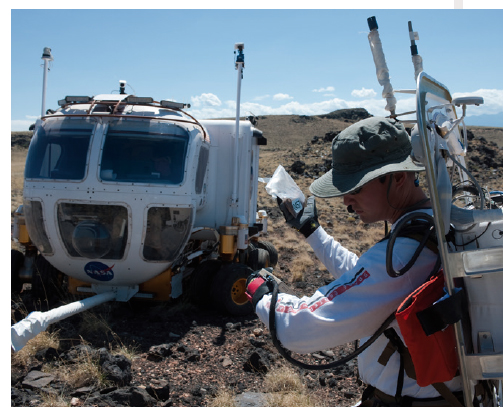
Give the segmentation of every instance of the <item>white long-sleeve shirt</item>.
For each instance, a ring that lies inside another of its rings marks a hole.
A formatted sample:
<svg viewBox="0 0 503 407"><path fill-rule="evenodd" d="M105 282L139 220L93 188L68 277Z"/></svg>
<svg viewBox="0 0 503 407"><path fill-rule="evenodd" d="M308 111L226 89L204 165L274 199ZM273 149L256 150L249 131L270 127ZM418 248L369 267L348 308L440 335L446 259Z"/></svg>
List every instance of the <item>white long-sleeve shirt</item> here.
<svg viewBox="0 0 503 407"><path fill-rule="evenodd" d="M360 257L343 247L320 227L307 238L316 255L335 279L332 283L318 289L312 296L299 298L280 292L276 308L276 326L278 338L286 348L298 353L308 353L326 349L360 339L360 344L364 343L398 307L405 298L425 281L433 269L437 258L436 254L425 248L411 269L401 277L393 278L388 275L386 269L386 252L387 240L376 244ZM362 380L389 395L395 395L399 370L399 353L395 352L384 367L377 361L389 340L382 334L375 342L358 357L359 371ZM403 268L411 258L419 243L411 238L399 237L395 243L392 259L395 270ZM438 393L432 386L420 387L416 382L405 375L402 395L418 398L439 397ZM257 305L256 312L260 319L268 326L269 311L271 294L264 296ZM461 378L457 377L445 384L453 391L462 390ZM403 338L395 319L390 326Z"/></svg>

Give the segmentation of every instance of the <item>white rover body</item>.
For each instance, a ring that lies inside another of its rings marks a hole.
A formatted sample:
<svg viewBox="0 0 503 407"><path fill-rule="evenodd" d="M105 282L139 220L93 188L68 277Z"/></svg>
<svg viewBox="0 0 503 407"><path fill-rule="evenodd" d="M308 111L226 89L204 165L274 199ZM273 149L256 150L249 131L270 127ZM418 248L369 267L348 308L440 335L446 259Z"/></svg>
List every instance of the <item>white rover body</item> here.
<svg viewBox="0 0 503 407"><path fill-rule="evenodd" d="M208 295L234 315L253 311L244 293L246 278L253 270L277 262L277 253L272 245L256 239L267 230L267 216L264 210L257 213L259 146L267 141L250 121L239 121L239 101L237 120L197 120L181 110L188 105L168 101L154 102L152 98L128 95L124 92L125 82L121 82L121 93L86 97L67 97L59 102L60 109L37 120L26 161L23 206L15 216L14 239L26 246L26 254L13 253L12 278L21 285L31 278L35 289L39 279L44 285L44 293L49 290L60 271L68 276L68 288L73 293L104 294L104 301L112 299L124 301L137 297L165 300L178 297L182 292L184 278L192 274L192 298ZM239 69L238 86L244 61L241 43L235 67ZM210 283L216 279L218 283L213 290Z"/></svg>

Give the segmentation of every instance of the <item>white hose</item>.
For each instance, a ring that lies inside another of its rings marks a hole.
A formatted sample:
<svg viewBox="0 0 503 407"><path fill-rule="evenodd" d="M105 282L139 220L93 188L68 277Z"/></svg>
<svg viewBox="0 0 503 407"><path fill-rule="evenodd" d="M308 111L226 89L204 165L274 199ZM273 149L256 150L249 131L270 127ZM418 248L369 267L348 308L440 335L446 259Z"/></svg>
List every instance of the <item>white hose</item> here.
<svg viewBox="0 0 503 407"><path fill-rule="evenodd" d="M24 319L11 327L11 345L13 350L17 352L25 346L28 341L47 329L50 324L61 320L108 301L114 300L116 296L116 292L111 291L100 294L56 308L46 312L42 312L36 311L31 313Z"/></svg>

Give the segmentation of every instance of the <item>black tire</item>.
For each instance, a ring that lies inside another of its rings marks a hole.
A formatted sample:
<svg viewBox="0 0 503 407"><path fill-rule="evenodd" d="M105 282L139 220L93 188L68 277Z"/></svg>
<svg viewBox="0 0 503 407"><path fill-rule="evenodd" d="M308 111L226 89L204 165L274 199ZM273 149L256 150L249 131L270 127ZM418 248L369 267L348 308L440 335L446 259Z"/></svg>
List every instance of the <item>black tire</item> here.
<svg viewBox="0 0 503 407"><path fill-rule="evenodd" d="M221 262L217 260L207 260L196 267L190 278L190 289L189 297L191 302L196 305L201 306L207 304L211 299L211 284L216 274L221 267Z"/></svg>
<svg viewBox="0 0 503 407"><path fill-rule="evenodd" d="M20 293L23 287L23 283L21 281L19 276L19 272L24 263L24 254L17 250L11 248L11 292L18 294Z"/></svg>
<svg viewBox="0 0 503 407"><path fill-rule="evenodd" d="M38 254L35 260L35 265L32 280L32 296L35 300L46 301L48 302L62 295L61 289L63 277L62 273L46 260L42 255Z"/></svg>
<svg viewBox="0 0 503 407"><path fill-rule="evenodd" d="M269 267L270 261L269 254L267 250L260 248L250 251L247 263L250 268L255 271L264 268Z"/></svg>
<svg viewBox="0 0 503 407"><path fill-rule="evenodd" d="M222 267L218 272L213 282L211 291L213 302L224 311L231 315L236 316L248 315L254 312L253 308L245 293L246 289L246 284L247 278L254 272L251 268L243 264L237 263L231 263Z"/></svg>
<svg viewBox="0 0 503 407"><path fill-rule="evenodd" d="M264 249L268 252L269 256L269 267L273 267L273 268L277 265L278 261L278 253L276 249L273 244L267 241L259 241L258 244L258 248Z"/></svg>

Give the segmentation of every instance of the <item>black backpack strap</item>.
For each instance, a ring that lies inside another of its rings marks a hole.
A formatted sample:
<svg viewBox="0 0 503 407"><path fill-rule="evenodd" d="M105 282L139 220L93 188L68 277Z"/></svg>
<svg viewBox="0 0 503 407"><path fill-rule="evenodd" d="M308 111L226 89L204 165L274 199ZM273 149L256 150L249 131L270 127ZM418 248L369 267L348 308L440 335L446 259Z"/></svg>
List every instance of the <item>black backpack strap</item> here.
<svg viewBox="0 0 503 407"><path fill-rule="evenodd" d="M386 364L392 353L392 349L396 350L400 356L400 365L395 396L397 403L402 403L403 399L402 394L405 372L412 379L416 379L415 369L409 352L401 339L393 328L389 328L383 333L389 340L388 344L378 361L379 361L382 365L387 356Z"/></svg>
<svg viewBox="0 0 503 407"><path fill-rule="evenodd" d="M449 404L454 407L464 407L464 406L458 399L448 388L445 384L446 383L434 383L432 385Z"/></svg>

